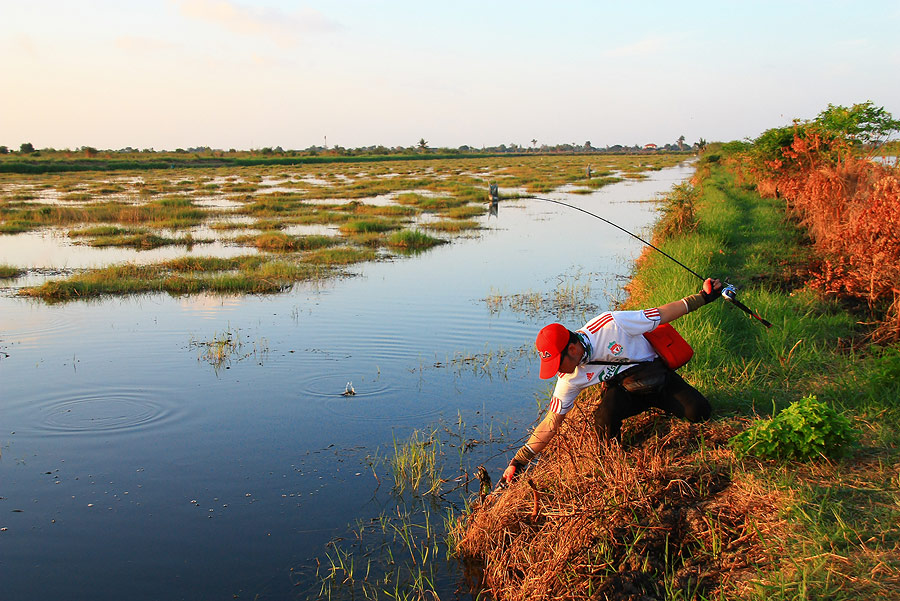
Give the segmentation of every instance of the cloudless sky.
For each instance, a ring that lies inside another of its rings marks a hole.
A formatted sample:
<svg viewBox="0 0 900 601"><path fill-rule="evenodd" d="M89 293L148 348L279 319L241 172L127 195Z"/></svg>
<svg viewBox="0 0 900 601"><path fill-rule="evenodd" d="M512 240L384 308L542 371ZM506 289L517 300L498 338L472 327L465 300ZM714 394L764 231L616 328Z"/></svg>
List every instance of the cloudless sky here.
<svg viewBox="0 0 900 601"><path fill-rule="evenodd" d="M683 134L689 142L751 138L770 128L814 117L830 103L847 105L870 100L900 118L900 3L893 1L777 1L655 2L452 0L441 2L402 0L0 0L0 144L16 149L25 141L39 148L167 148L204 146L242 149L280 146L294 150L322 144L356 147L380 144L413 146L423 137L433 147L523 145L591 142L594 146L672 143Z"/></svg>

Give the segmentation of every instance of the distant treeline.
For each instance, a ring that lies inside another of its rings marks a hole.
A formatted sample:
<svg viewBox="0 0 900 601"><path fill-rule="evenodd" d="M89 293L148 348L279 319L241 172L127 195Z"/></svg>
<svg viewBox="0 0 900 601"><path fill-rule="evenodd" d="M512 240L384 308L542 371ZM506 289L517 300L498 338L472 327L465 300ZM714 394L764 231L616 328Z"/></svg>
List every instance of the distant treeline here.
<svg viewBox="0 0 900 601"><path fill-rule="evenodd" d="M85 171L141 170L187 168L209 168L234 166L282 165L310 164L340 162L363 162L413 160L430 160L448 158L457 158L462 155L427 154L429 155L414 155L318 156L256 157L233 158L229 157L197 157L187 158L177 157L155 158L151 155L146 158L112 159L93 158L53 159L20 159L0 160L0 172L13 173L44 173Z"/></svg>

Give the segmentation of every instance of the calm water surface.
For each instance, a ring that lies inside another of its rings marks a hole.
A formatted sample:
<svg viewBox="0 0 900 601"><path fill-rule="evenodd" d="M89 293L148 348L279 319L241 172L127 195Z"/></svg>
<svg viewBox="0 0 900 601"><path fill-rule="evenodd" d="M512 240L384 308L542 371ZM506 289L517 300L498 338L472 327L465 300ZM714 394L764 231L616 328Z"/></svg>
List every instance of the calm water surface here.
<svg viewBox="0 0 900 601"><path fill-rule="evenodd" d="M501 202L498 215L483 218L485 229L418 256L360 266L352 276L267 297L180 297L153 295L54 306L13 297L9 288L0 299L0 574L0 599L162 599L303 598L315 595L314 567L331 539L346 536L356 521L380 515L392 501L385 467L372 468L373 457L388 455L395 439L406 440L412 432L462 418L475 437L497 426L507 434L506 440L478 446L471 454L470 465L486 462L495 480L519 438L537 417L550 385L537 377L537 362L530 350L537 328L558 316L492 309L485 299L492 294L547 293L565 281L590 286L595 311L608 309L641 244L607 225L570 209L534 200ZM642 232L656 217L653 200L693 172L685 165L652 174L649 180L616 184L587 197L559 192L546 195L602 214L630 231ZM216 367L203 357L205 343L228 332L240 346L226 363ZM587 316L576 310L560 317L568 325L579 326ZM448 577L441 598L452 598L456 583ZM1 252L0 263L25 263ZM357 396L340 395L351 380ZM480 356L477 362L461 363L454 358Z"/></svg>

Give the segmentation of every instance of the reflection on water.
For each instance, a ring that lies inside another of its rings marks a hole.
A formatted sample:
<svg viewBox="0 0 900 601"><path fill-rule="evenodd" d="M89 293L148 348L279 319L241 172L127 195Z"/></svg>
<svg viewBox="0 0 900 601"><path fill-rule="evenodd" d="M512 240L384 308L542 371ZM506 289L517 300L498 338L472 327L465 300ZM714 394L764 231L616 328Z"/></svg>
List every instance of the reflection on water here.
<svg viewBox="0 0 900 601"><path fill-rule="evenodd" d="M68 237L68 229L49 228L15 235L0 235L0 263L9 264L28 269L72 269L95 268L117 263L129 262L139 264L148 264L184 256L212 256L226 258L257 253L258 249L231 245L221 241L196 244L189 247L174 245L139 251L130 248L108 247L93 247L83 244L77 244Z"/></svg>
<svg viewBox="0 0 900 601"><path fill-rule="evenodd" d="M587 302L602 311L614 301L596 282L627 274L642 248L634 239L575 210L522 198L480 218L482 228L469 237L415 256L356 266L353 277L297 285L289 293L257 297L149 295L56 305L5 296L0 301L0 403L0 527L3 601L78 597L145 600L164 598L293 598L300 589L316 597L315 567L328 542L394 505L384 466L375 461L415 431L458 419L476 432L490 432L500 423L509 437L480 444L462 454L468 465L484 464L495 477L547 398L548 384L539 379L530 344L548 314L531 314L507 305L493 312L485 298L534 291L545 304L565 274L584 274L595 281ZM547 195L603 214L630 231L638 232L656 217L653 204L627 201L652 199L692 173L688 166L653 173L648 180L614 184L585 197L557 192ZM217 370L200 359L192 342L239 330L249 340L266 340L266 360L248 358ZM58 254L32 260L28 251L17 264L88 265L89 249L54 240ZM562 239L584 240L583 250L575 255L564 254ZM439 586L449 599L457 584L450 579ZM351 380L357 395L341 396Z"/></svg>

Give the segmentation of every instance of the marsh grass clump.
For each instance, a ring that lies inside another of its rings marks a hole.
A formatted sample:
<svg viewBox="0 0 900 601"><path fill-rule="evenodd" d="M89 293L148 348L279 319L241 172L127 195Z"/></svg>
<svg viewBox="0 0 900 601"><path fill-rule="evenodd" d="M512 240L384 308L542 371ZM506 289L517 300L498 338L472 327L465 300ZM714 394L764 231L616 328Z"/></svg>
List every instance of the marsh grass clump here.
<svg viewBox="0 0 900 601"><path fill-rule="evenodd" d="M303 593L302 599L350 599L375 600L385 598L410 601L438 600L439 580L454 577L446 559L447 547L441 517L428 500L420 499L409 503L399 504L393 512L385 511L375 518L365 521L359 520L353 529L354 535L350 540L334 539L327 544L324 558L317 559L314 574L315 585Z"/></svg>
<svg viewBox="0 0 900 601"><path fill-rule="evenodd" d="M432 237L418 230L402 230L393 234L388 237L387 242L389 246L406 250L411 251L423 250L438 245L447 243L447 241Z"/></svg>
<svg viewBox="0 0 900 601"><path fill-rule="evenodd" d="M111 236L100 236L95 238L89 242L90 246L97 247L130 247L139 250L145 250L152 249L164 246L177 245L182 245L190 247L198 243L205 242L205 240L196 240L190 234L176 238L164 237L148 232L134 234Z"/></svg>
<svg viewBox="0 0 900 601"><path fill-rule="evenodd" d="M221 332L216 332L210 340L201 340L191 339L189 346L198 349L198 360L208 363L217 371L223 367L228 367L234 361L240 361L252 357L260 361L268 355L268 342L264 337L251 342L249 336L243 335L239 329L233 329L229 328Z"/></svg>
<svg viewBox="0 0 900 601"><path fill-rule="evenodd" d="M394 478L396 490L401 493L406 489L416 493L424 489L425 494L435 494L439 491L441 483L439 455L440 451L440 442L436 435L438 431L433 431L427 434L416 429L408 440L399 442L394 438L393 451L390 463Z"/></svg>
<svg viewBox="0 0 900 601"><path fill-rule="evenodd" d="M123 264L79 273L67 278L47 281L40 286L21 289L19 295L42 298L50 303L110 295L164 292L175 295L208 292L232 294L244 293L259 294L279 292L296 282L324 277L330 273L328 267L341 263L288 263L268 260L258 255L230 258L184 257L150 265Z"/></svg>
<svg viewBox="0 0 900 601"><path fill-rule="evenodd" d="M343 246L341 247L319 249L311 252L304 257L305 261L313 264L330 266L331 265L347 265L376 259L376 253L370 249L362 249Z"/></svg>
<svg viewBox="0 0 900 601"><path fill-rule="evenodd" d="M542 293L529 291L524 293L503 294L493 291L484 299L491 314L502 312L504 308L530 317L551 316L561 319L567 317L582 318L597 310L597 305L592 302L592 282L593 274L583 272L580 270L574 273L567 273L559 276L557 284L551 291Z"/></svg>
<svg viewBox="0 0 900 601"><path fill-rule="evenodd" d="M339 227L343 233L350 234L380 233L400 228L400 222L394 220L378 219L365 219L363 220L354 220L343 224Z"/></svg>
<svg viewBox="0 0 900 601"><path fill-rule="evenodd" d="M475 229L479 229L480 225L477 221L471 220L442 220L423 224L424 228L445 232L458 232Z"/></svg>
<svg viewBox="0 0 900 601"><path fill-rule="evenodd" d="M265 232L254 236L243 236L238 238L236 242L252 244L262 251L273 252L290 252L323 248L334 245L338 242L332 237L315 235L307 236L292 236L278 232Z"/></svg>
<svg viewBox="0 0 900 601"><path fill-rule="evenodd" d="M92 247L129 247L139 250L145 250L172 245L183 245L188 247L208 241L195 239L189 234L177 238L165 237L140 228L124 228L116 226L99 226L69 231L68 236L74 238L91 238L85 242Z"/></svg>
<svg viewBox="0 0 900 601"><path fill-rule="evenodd" d="M586 182L579 182L579 185L587 185L592 191L609 185L623 181L623 177L611 176L605 176L603 177L595 177L585 181Z"/></svg>
<svg viewBox="0 0 900 601"><path fill-rule="evenodd" d="M0 279L11 279L16 278L20 276L25 273L25 270L10 265L4 264L0 264Z"/></svg>
<svg viewBox="0 0 900 601"><path fill-rule="evenodd" d="M467 204L451 208L439 212L440 216L450 219L456 219L461 220L470 219L473 217L484 215L487 209L486 205L469 203Z"/></svg>
<svg viewBox="0 0 900 601"><path fill-rule="evenodd" d="M64 202L85 202L89 201L94 198L94 194L87 192L70 192L60 196L60 200Z"/></svg>
<svg viewBox="0 0 900 601"><path fill-rule="evenodd" d="M207 362L217 369L230 362L231 358L240 351L242 344L238 333L233 333L229 331L225 331L221 333L216 333L210 341L200 341L192 340L189 346L199 348L198 360Z"/></svg>
<svg viewBox="0 0 900 601"><path fill-rule="evenodd" d="M39 228L40 224L34 221L19 219L11 220L0 223L0 233L5 234L14 234L27 232Z"/></svg>
<svg viewBox="0 0 900 601"><path fill-rule="evenodd" d="M69 231L67 235L71 238L97 237L126 235L144 232L142 230L111 225L98 226L83 228Z"/></svg>

